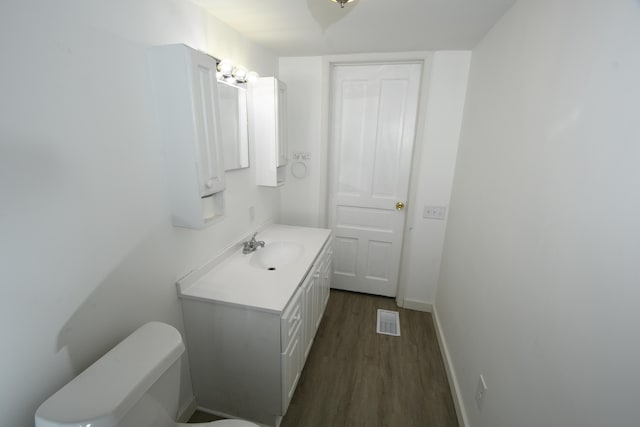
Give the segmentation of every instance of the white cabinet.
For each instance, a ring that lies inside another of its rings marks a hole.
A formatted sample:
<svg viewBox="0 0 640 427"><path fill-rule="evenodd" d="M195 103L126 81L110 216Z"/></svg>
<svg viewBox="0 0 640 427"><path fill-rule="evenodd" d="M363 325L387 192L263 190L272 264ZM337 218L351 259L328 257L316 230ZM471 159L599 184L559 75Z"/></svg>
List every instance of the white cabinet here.
<svg viewBox="0 0 640 427"><path fill-rule="evenodd" d="M331 238L325 245L316 260L307 278L301 287L304 299L305 314L304 357L305 361L312 346L315 335L323 316L329 298L332 256L333 252Z"/></svg>
<svg viewBox="0 0 640 427"><path fill-rule="evenodd" d="M286 412L300 378L304 364L326 306L329 289L327 280L331 255L331 237L303 269L308 272L291 297L282 311L265 310L258 307L223 303L202 298L185 298L185 294L181 293L187 344L194 392L200 408L225 416L245 419L269 426L277 426Z"/></svg>
<svg viewBox="0 0 640 427"><path fill-rule="evenodd" d="M286 85L282 82L274 78L274 83L276 88L277 94L275 101L276 114L277 118L277 127L276 132L277 150L278 156L276 166L281 167L286 166L288 162L288 152L287 123L286 119L287 115L287 92Z"/></svg>
<svg viewBox="0 0 640 427"><path fill-rule="evenodd" d="M330 293L330 286L333 252L331 242L329 242L325 247L321 256L323 259L323 263L320 272L320 278L321 282L319 295L320 295L319 301L320 313L317 320L318 327L329 299Z"/></svg>
<svg viewBox="0 0 640 427"><path fill-rule="evenodd" d="M284 415L292 398L302 371L302 367L304 362L303 355L303 339L304 329L302 325L304 323L302 318L304 303L302 296L302 289L300 288L296 293L289 304L282 317L281 335L281 346L284 350L281 356L282 376L282 414Z"/></svg>
<svg viewBox="0 0 640 427"><path fill-rule="evenodd" d="M302 296L304 300L304 310L305 322L304 320L303 352L304 360L306 360L310 351L315 336L316 328L316 314L318 310L318 306L316 302L317 285L320 276L318 271L314 268L309 274L301 287L302 289Z"/></svg>
<svg viewBox="0 0 640 427"><path fill-rule="evenodd" d="M252 108L252 123L256 156L255 162L256 172L256 184L263 186L278 186L283 184L286 178L286 167L288 160L288 151L286 117L287 113L287 99L286 84L273 77L263 77L248 85Z"/></svg>
<svg viewBox="0 0 640 427"><path fill-rule="evenodd" d="M215 58L184 45L155 46L150 52L151 71L154 95L161 137L164 141L172 215L174 225L196 228L202 228L223 214L222 192L225 187L225 181L221 143Z"/></svg>
<svg viewBox="0 0 640 427"><path fill-rule="evenodd" d="M283 397L290 394L297 381L299 362L299 325L291 331L290 340L286 346L281 340L283 319L282 314L258 310L252 308L199 300L181 299L193 389L199 407L222 416L245 419L271 426L278 424L288 405L288 400ZM291 304L296 305L295 295Z"/></svg>

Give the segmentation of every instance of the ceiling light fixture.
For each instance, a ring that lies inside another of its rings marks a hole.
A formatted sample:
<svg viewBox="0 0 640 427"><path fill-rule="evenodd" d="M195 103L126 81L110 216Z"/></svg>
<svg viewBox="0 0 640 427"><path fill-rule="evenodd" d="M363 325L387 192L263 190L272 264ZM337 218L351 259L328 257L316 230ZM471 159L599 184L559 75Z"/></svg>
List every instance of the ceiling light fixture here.
<svg viewBox="0 0 640 427"><path fill-rule="evenodd" d="M355 0L330 0L332 1L339 4L341 8L344 8L344 5L353 1Z"/></svg>

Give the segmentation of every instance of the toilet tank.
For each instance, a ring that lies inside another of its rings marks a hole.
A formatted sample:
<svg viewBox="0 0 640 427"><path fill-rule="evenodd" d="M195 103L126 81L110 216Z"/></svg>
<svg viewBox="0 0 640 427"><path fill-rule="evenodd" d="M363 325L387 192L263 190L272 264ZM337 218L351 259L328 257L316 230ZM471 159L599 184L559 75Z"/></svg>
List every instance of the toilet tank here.
<svg viewBox="0 0 640 427"><path fill-rule="evenodd" d="M175 417L178 409L180 373L180 357L184 350L184 345L180 333L172 326L158 322L150 322L140 327L92 365L54 394L39 407L35 416L35 427L130 427L153 427L175 426Z"/></svg>

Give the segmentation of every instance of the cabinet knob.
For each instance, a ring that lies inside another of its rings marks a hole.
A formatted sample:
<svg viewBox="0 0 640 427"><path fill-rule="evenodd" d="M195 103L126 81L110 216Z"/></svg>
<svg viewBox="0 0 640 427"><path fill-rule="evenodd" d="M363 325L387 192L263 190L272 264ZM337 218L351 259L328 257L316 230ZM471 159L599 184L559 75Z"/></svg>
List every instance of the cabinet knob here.
<svg viewBox="0 0 640 427"><path fill-rule="evenodd" d="M207 188L212 188L214 184L214 180L213 179L209 179L206 183L207 184L205 184Z"/></svg>

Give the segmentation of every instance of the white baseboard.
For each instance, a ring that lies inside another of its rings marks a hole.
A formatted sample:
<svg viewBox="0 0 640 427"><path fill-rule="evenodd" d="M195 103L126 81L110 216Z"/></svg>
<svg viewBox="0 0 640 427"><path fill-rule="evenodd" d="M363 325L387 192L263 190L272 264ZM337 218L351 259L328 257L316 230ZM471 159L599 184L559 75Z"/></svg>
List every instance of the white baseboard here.
<svg viewBox="0 0 640 427"><path fill-rule="evenodd" d="M445 368L447 375L458 420L459 427L470 427L465 407L460 393L460 389L455 372L455 371L440 323L436 307L433 305L432 310L436 334L440 347L443 356Z"/></svg>
<svg viewBox="0 0 640 427"><path fill-rule="evenodd" d="M197 404L194 395L179 409L178 414L177 421L183 423L187 423L191 417L195 412L197 408Z"/></svg>
<svg viewBox="0 0 640 427"><path fill-rule="evenodd" d="M429 303L421 301L409 299L404 299L402 307L406 309L415 310L415 311L432 312L433 310L433 305Z"/></svg>

